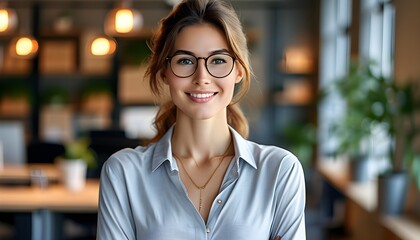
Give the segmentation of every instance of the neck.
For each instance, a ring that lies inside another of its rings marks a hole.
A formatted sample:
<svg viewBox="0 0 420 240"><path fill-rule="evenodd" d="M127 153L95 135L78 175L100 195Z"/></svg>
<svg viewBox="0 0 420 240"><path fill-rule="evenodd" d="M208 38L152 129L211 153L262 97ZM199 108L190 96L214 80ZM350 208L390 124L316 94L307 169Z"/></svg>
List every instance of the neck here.
<svg viewBox="0 0 420 240"><path fill-rule="evenodd" d="M223 155L232 140L230 131L226 121L223 122L210 120L200 120L190 121L183 119L177 119L172 138L172 151L178 156L184 158L192 158L200 164L217 156ZM231 155L233 153L229 151L227 155Z"/></svg>

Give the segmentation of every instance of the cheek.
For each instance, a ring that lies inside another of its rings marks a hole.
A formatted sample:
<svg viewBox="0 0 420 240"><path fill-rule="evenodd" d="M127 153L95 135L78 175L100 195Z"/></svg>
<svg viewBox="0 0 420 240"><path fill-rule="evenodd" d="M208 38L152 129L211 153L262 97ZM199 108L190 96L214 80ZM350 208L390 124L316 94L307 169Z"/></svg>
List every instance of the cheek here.
<svg viewBox="0 0 420 240"><path fill-rule="evenodd" d="M233 79L229 79L228 81L223 81L225 82L220 83L220 87L226 92L233 95L235 87L235 79L231 78Z"/></svg>
<svg viewBox="0 0 420 240"><path fill-rule="evenodd" d="M171 94L179 91L179 89L183 89L187 86L184 85L189 84L184 80L186 79L181 79L173 75L171 71L169 70L170 73L167 72L166 77L166 81L165 81L168 86L171 93Z"/></svg>

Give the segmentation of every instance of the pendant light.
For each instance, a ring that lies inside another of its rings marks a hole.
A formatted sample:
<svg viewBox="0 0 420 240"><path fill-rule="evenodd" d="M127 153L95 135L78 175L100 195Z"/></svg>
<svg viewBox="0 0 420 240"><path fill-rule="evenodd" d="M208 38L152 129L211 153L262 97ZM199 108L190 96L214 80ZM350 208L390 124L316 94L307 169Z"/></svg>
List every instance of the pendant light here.
<svg viewBox="0 0 420 240"><path fill-rule="evenodd" d="M29 33L31 32L30 21L28 20L26 21L21 21L20 24L20 33L16 37L12 39L9 45L9 54L13 57L24 59L30 59L36 56L38 52L38 45L39 47L37 40L30 34Z"/></svg>
<svg viewBox="0 0 420 240"><path fill-rule="evenodd" d="M94 39L90 45L90 51L93 56L107 56L111 55L115 52L116 48L116 42L113 38L106 36L99 36Z"/></svg>
<svg viewBox="0 0 420 240"><path fill-rule="evenodd" d="M113 9L107 14L104 25L104 29L105 33L111 36L122 36L126 35L131 34L138 31L142 28L143 24L143 17L139 11L132 8L131 7L130 1L126 0L121 2L121 6Z"/></svg>
<svg viewBox="0 0 420 240"><path fill-rule="evenodd" d="M9 47L9 53L14 57L25 59L30 59L37 55L38 49L38 43L35 38L29 35L21 35L11 40Z"/></svg>
<svg viewBox="0 0 420 240"><path fill-rule="evenodd" d="M3 7L0 6L0 35L6 35L11 33L15 31L17 27L18 23L18 20L17 15L15 10L9 8Z"/></svg>

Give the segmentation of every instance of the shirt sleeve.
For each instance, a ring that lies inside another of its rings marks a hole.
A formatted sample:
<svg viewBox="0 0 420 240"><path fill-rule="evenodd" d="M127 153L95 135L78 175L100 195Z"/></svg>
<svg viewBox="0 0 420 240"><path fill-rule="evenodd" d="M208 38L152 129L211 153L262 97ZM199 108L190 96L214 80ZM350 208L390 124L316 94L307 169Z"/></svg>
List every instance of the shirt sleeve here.
<svg viewBox="0 0 420 240"><path fill-rule="evenodd" d="M121 163L116 159L111 157L103 166L101 174L100 183L98 217L97 236L97 240L116 239L122 240L127 239L135 239L135 231L133 218L127 193Z"/></svg>
<svg viewBox="0 0 420 240"><path fill-rule="evenodd" d="M304 174L302 166L295 156L291 155L285 156L284 162L280 165L279 176L277 180L276 191L276 203L275 214L272 229L274 234L272 235L271 239L275 239L276 236L280 236L282 240L306 240L305 219L305 202L306 198Z"/></svg>

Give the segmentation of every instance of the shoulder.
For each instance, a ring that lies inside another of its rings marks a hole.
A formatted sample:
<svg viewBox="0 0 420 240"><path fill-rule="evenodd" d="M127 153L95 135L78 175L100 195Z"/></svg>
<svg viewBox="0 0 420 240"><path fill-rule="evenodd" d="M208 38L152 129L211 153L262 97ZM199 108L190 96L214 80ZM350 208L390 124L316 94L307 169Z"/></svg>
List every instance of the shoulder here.
<svg viewBox="0 0 420 240"><path fill-rule="evenodd" d="M102 174L111 175L121 176L125 176L133 174L139 171L139 170L143 171L147 168L151 169L150 168L153 151L155 147L153 144L149 146L139 146L135 148L125 148L118 151L111 155L108 159L103 165Z"/></svg>
<svg viewBox="0 0 420 240"><path fill-rule="evenodd" d="M281 182L289 182L288 179L299 181L304 179L304 175L303 168L300 161L298 159L293 153L283 148L276 146L259 144L251 141L247 141L249 149L255 162L256 169L259 174L272 179L276 179Z"/></svg>
<svg viewBox="0 0 420 240"><path fill-rule="evenodd" d="M297 157L291 152L283 148L277 146L271 145L267 145L259 144L248 140L248 145L251 152L257 165L258 166L266 164L282 166L283 167L288 168L294 165L301 165Z"/></svg>
<svg viewBox="0 0 420 240"><path fill-rule="evenodd" d="M235 150L238 157L242 159L250 165L257 170L263 168L270 168L271 170L275 170L280 168L285 169L289 168L295 165L301 166L300 162L294 154L287 150L278 146L261 144L251 140L245 139L241 136L233 129L230 130L233 134L235 142Z"/></svg>

